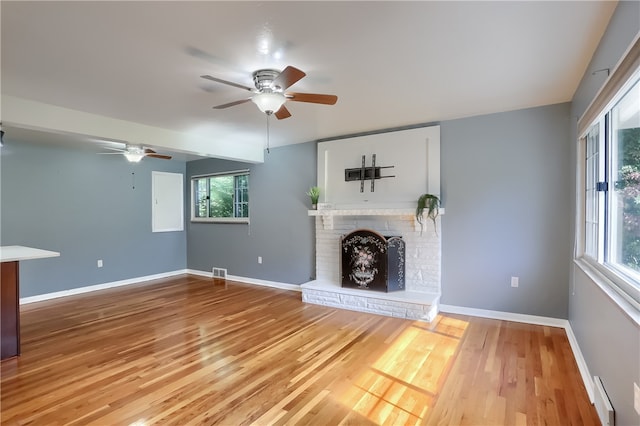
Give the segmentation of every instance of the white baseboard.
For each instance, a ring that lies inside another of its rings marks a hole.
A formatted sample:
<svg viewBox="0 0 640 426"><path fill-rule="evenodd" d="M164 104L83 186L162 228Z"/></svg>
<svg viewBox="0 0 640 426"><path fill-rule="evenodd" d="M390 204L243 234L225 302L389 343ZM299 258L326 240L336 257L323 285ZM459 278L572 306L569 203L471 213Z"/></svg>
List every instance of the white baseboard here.
<svg viewBox="0 0 640 426"><path fill-rule="evenodd" d="M94 285L82 287L28 297L20 298L19 302L21 305L74 295L101 290L117 287L140 283L153 280L165 278L188 273L189 270L183 269L184 270L179 270L145 276Z"/></svg>
<svg viewBox="0 0 640 426"><path fill-rule="evenodd" d="M190 269L182 269L168 272L105 283L71 289L28 297L20 298L19 302L21 305L85 293L112 288L134 284L175 276L175 275L188 274L210 278L212 278L212 272L202 271ZM276 282L237 276L227 275L227 279L252 284L277 288L286 290L301 291L299 285Z"/></svg>
<svg viewBox="0 0 640 426"><path fill-rule="evenodd" d="M594 404L594 384L592 376L589 371L589 369L580 349L579 345L570 325L568 320L565 329L566 333L575 358L584 384L588 394L591 403Z"/></svg>
<svg viewBox="0 0 640 426"><path fill-rule="evenodd" d="M231 280L251 284L276 288L281 289L301 292L301 288L300 285L284 283L264 280L244 277L231 275L227 275L227 280Z"/></svg>
<svg viewBox="0 0 640 426"><path fill-rule="evenodd" d="M554 318L498 311L480 309L441 304L440 305L440 311L446 313L460 314L464 315L509 321L527 323L531 324L564 328L568 322L567 320Z"/></svg>
<svg viewBox="0 0 640 426"><path fill-rule="evenodd" d="M226 279L231 281L235 281L250 284L257 285L287 290L300 292L302 291L300 285L271 281L258 279L239 276L231 275L227 274ZM212 272L208 271L203 271L188 269L187 273L204 277L213 278Z"/></svg>
<svg viewBox="0 0 640 426"><path fill-rule="evenodd" d="M186 272L188 274L200 276L209 278L213 278L212 272L210 271L202 271L190 269L187 269Z"/></svg>
<svg viewBox="0 0 640 426"><path fill-rule="evenodd" d="M557 327L563 328L565 331L580 373L591 403L593 404L594 400L593 381L586 362L568 320L555 318L513 313L472 308L462 307L444 304L440 304L440 312L458 314L493 319L527 323L537 325Z"/></svg>

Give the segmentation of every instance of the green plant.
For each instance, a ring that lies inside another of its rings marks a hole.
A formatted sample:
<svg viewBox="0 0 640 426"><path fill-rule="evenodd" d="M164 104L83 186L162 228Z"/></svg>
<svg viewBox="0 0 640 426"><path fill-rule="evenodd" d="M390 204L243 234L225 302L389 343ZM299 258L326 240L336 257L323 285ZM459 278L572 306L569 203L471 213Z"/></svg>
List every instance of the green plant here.
<svg viewBox="0 0 640 426"><path fill-rule="evenodd" d="M436 223L436 219L439 213L440 200L437 196L430 194L424 194L419 197L417 206L416 211L416 219L421 227L421 233L423 229L424 212L426 208L427 217L432 220L437 233Z"/></svg>
<svg viewBox="0 0 640 426"><path fill-rule="evenodd" d="M314 186L309 189L306 194L311 198L311 203L313 204L317 204L320 194L320 188L316 186Z"/></svg>

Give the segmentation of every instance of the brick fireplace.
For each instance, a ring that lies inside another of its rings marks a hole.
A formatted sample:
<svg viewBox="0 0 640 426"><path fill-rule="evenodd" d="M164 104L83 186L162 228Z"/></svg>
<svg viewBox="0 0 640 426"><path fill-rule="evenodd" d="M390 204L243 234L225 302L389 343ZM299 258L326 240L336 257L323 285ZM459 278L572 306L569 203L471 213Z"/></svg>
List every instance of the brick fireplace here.
<svg viewBox="0 0 640 426"><path fill-rule="evenodd" d="M414 217L415 209L322 209L321 205L319 210L309 212L310 216L315 216L316 238L316 280L302 285L303 301L311 303L390 316L431 321L437 313L440 294L441 232L436 233L432 223L427 221L422 232ZM359 228L371 229L382 235L396 235L401 237L405 244L405 290L391 293L385 293L342 287L340 270L341 256L341 237ZM436 222L440 228L440 216Z"/></svg>
<svg viewBox="0 0 640 426"><path fill-rule="evenodd" d="M318 142L317 185L321 189L318 209L309 211L309 215L315 218L316 280L301 285L303 302L397 317L430 321L437 315L440 296L441 254L440 216L436 219L437 233L431 221L426 220L423 232L415 219L417 200L423 194L440 195L440 127L436 125L375 133ZM390 292L365 290L358 288L341 287L341 237L357 229L369 229L381 235L400 237L405 244L404 289Z"/></svg>

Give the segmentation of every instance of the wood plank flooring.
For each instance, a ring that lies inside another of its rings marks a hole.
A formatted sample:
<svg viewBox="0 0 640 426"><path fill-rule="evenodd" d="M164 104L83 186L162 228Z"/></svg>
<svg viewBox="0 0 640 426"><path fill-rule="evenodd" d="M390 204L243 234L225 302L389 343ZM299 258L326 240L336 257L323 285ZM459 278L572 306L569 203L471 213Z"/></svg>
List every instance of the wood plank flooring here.
<svg viewBox="0 0 640 426"><path fill-rule="evenodd" d="M460 425L599 425L585 390L563 329L443 314L430 324L303 304L299 293L231 282L221 282L194 276L180 277L22 306L22 356L0 364L0 416L2 425L258 425L279 424L340 425L394 425L417 424Z"/></svg>

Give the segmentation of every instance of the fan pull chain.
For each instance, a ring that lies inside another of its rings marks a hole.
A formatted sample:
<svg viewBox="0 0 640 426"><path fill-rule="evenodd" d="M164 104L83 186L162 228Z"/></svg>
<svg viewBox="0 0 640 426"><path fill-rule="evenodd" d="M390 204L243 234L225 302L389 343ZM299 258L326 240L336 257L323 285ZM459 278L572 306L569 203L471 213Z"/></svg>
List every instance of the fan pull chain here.
<svg viewBox="0 0 640 426"><path fill-rule="evenodd" d="M269 119L271 115L272 114L267 114L267 150L266 148L268 155L270 152L270 132Z"/></svg>

